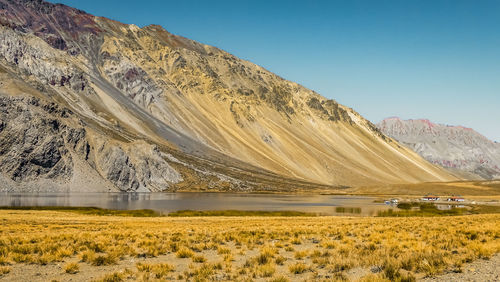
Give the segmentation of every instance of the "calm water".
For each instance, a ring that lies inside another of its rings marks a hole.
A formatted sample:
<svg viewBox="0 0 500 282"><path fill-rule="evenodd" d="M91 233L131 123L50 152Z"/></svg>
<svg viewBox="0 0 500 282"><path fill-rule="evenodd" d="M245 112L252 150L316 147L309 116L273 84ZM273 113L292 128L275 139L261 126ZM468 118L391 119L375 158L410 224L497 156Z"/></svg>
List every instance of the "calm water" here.
<svg viewBox="0 0 500 282"><path fill-rule="evenodd" d="M180 210L258 210L271 211L288 210L319 213L327 215L374 215L380 210L391 208L383 203L374 203L375 198L358 196L320 195L237 194L215 193L35 193L0 193L0 206L81 206L128 210L139 209L150 209L162 212L168 212Z"/></svg>

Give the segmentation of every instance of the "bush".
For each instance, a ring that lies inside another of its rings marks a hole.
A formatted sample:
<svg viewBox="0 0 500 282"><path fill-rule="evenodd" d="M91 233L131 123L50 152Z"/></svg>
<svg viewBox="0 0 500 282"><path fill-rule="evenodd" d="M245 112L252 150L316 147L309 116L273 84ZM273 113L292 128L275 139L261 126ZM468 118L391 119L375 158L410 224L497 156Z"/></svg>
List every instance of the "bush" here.
<svg viewBox="0 0 500 282"><path fill-rule="evenodd" d="M90 261L91 265L95 266L110 265L115 264L117 261L117 257L113 254L106 254L104 255L98 255L96 256Z"/></svg>
<svg viewBox="0 0 500 282"><path fill-rule="evenodd" d="M206 262L206 258L202 255L197 255L192 257L193 262L200 263Z"/></svg>
<svg viewBox="0 0 500 282"><path fill-rule="evenodd" d="M95 281L98 282L119 282L124 281L125 276L123 273L119 272L116 272L108 274L105 275L101 278Z"/></svg>
<svg viewBox="0 0 500 282"><path fill-rule="evenodd" d="M3 275L8 274L10 271L10 267L2 266L0 266L0 278Z"/></svg>
<svg viewBox="0 0 500 282"><path fill-rule="evenodd" d="M289 266L289 271L294 274L299 274L303 273L308 270L308 266L303 263L297 263Z"/></svg>
<svg viewBox="0 0 500 282"><path fill-rule="evenodd" d="M260 277L270 277L274 274L276 270L275 269L272 265L268 264L264 265L262 265L257 268L257 272Z"/></svg>
<svg viewBox="0 0 500 282"><path fill-rule="evenodd" d="M232 251L228 248L223 247L219 246L217 250L218 254L230 254L231 252Z"/></svg>
<svg viewBox="0 0 500 282"><path fill-rule="evenodd" d="M286 260L287 259L283 256L278 256L277 258L276 256L275 263L279 265L283 265Z"/></svg>
<svg viewBox="0 0 500 282"><path fill-rule="evenodd" d="M153 266L152 271L156 279L162 279L167 277L169 273L174 271L175 267L167 263L161 263Z"/></svg>
<svg viewBox="0 0 500 282"><path fill-rule="evenodd" d="M64 266L64 271L69 274L75 274L79 272L79 267L78 263L69 263Z"/></svg>
<svg viewBox="0 0 500 282"><path fill-rule="evenodd" d="M306 251L296 251L294 255L295 259L301 259L305 258L308 254L308 252Z"/></svg>
<svg viewBox="0 0 500 282"><path fill-rule="evenodd" d="M193 256L194 254L192 250L183 247L176 252L176 256L179 258L189 258Z"/></svg>
<svg viewBox="0 0 500 282"><path fill-rule="evenodd" d="M290 281L287 277L282 275L282 276L275 277L270 280L269 282L288 282Z"/></svg>

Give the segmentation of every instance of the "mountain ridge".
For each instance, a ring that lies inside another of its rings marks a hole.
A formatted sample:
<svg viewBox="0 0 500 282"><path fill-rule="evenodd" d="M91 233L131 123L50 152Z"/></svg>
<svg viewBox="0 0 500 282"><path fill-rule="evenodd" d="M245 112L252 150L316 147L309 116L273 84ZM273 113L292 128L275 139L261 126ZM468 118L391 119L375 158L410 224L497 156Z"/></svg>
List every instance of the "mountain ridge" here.
<svg viewBox="0 0 500 282"><path fill-rule="evenodd" d="M214 173L213 166L219 167L218 180L208 186L213 188L222 182L231 189L242 190L238 177L247 179L244 185L255 188L261 179L294 179L292 183L341 186L387 183L456 180L454 176L427 162L383 134L370 122L353 110L293 82L288 81L248 61L242 60L218 48L206 45L175 35L156 25L146 26L142 28L91 15L64 5L48 3L40 0L0 0L0 37L5 43L0 48L1 65L12 81L24 81L38 92L38 98L70 109L85 126L92 125L96 130L87 138L105 140L100 142L85 140L91 148L90 156L99 157L98 149L104 146L120 167L131 169L109 174L108 160L96 159L90 167L120 190L148 190L151 167L143 166L146 155L135 156L135 150L123 150L138 140L159 148L161 155L176 152L176 156L196 163L197 167L189 163L177 168L185 179L197 174L198 185L206 186L200 171ZM161 176L164 187L178 187L177 179ZM17 90L12 87L2 92L7 96ZM251 181L252 177L246 174L247 169L259 181ZM173 160L163 156L166 165L170 165ZM31 150L37 150L37 144L28 144ZM22 100L5 103L23 104ZM4 169L3 174L11 175L11 171ZM162 190L159 183L154 190Z"/></svg>
<svg viewBox="0 0 500 282"><path fill-rule="evenodd" d="M493 141L471 128L458 125L457 126L434 123L426 119L412 119L404 120L399 118L391 117L384 120L377 124L378 128L383 132L414 150L430 162L437 164L449 169L460 170L474 174L481 179L494 179L500 177L500 144Z"/></svg>

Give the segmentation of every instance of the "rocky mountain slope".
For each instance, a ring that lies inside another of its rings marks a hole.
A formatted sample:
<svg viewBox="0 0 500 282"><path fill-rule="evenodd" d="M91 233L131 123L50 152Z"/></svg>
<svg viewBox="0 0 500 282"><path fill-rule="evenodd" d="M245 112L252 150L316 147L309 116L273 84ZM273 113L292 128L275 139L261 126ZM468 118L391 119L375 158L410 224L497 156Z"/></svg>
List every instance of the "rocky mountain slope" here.
<svg viewBox="0 0 500 282"><path fill-rule="evenodd" d="M0 0L0 56L1 86L0 169L9 189L22 189L26 187L46 187L45 182L55 189L83 190L87 189L141 191L218 189L223 190L290 189L409 182L454 180L449 173L429 163L410 150L383 135L375 126L354 111L297 84L283 79L259 66L237 58L219 49L171 34L159 26L152 25L141 28L94 16L66 6L37 0Z"/></svg>
<svg viewBox="0 0 500 282"><path fill-rule="evenodd" d="M491 179L500 178L500 144L491 141L482 135L472 129L459 126L451 126L433 123L428 120L423 119L417 120L402 120L396 117L386 119L376 125L383 133L399 141L407 146L432 163L436 164L454 171L462 171L470 173L484 179Z"/></svg>

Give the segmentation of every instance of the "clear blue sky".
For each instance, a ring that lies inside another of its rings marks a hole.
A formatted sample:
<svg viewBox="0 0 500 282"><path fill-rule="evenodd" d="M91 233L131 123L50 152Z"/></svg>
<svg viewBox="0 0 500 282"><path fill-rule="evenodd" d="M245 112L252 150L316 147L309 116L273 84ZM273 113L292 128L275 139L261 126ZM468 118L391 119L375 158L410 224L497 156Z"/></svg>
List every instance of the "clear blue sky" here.
<svg viewBox="0 0 500 282"><path fill-rule="evenodd" d="M79 8L93 14L140 26L157 23L173 33L215 46L262 66L289 80L294 81L353 108L375 123L386 117L397 116L404 118L428 118L434 122L471 127L493 140L500 141L500 0L395 0L289 1L233 0L229 1L159 0L134 1L130 0L60 0L55 1Z"/></svg>

